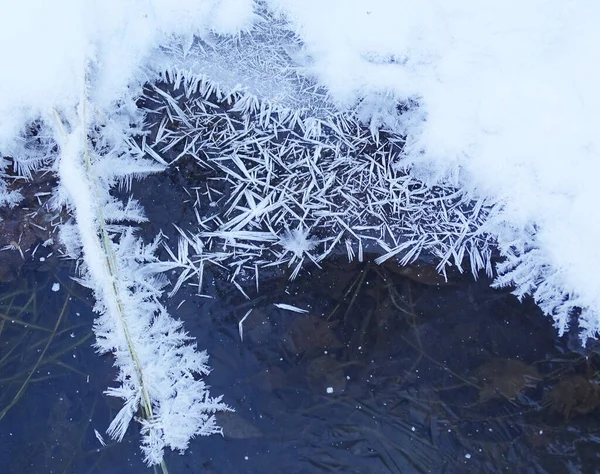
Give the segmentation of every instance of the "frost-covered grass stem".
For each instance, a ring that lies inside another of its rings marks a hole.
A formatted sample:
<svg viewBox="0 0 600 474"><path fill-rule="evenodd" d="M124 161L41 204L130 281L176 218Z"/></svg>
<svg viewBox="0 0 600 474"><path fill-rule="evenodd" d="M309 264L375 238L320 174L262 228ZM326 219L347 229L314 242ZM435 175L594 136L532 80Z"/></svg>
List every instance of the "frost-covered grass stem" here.
<svg viewBox="0 0 600 474"><path fill-rule="evenodd" d="M159 301L166 280L159 275L163 268L154 255L160 240L146 246L133 235L132 227L118 222L139 222L145 220L140 206L130 198L126 205L110 196L111 186L131 179L131 175L143 175L163 168L136 155L137 149L128 141L124 147L105 146L101 152L92 151L92 142L97 146L103 142L102 126L91 127L85 124L86 108L81 104L74 119L65 124L56 112L55 118L59 132L60 157L57 168L60 184L57 200L71 210L76 225L63 225L62 238L68 253L76 258L83 257L81 282L93 290L96 300L95 311L100 314L93 327L97 337L96 347L100 353L113 353L119 371L117 379L122 385L108 389L105 394L124 399L124 404L106 431L113 439L122 440L136 412L141 409L142 448L145 462L150 465L160 464L166 473L163 457L165 446L183 453L192 437L222 432L216 424L214 412L231 409L221 402L221 397L211 398L201 376L209 373L206 353L197 351L191 337L183 331L181 322L170 317ZM95 133L93 140L88 136Z"/></svg>
<svg viewBox="0 0 600 474"><path fill-rule="evenodd" d="M153 417L153 409L144 378L144 372L124 314L124 310L117 286L119 277L113 243L106 229L106 224L101 207L93 204L100 202L96 194L97 184L92 170L87 142L87 133L84 121L68 134L59 116L54 114L63 139L59 170L62 184L72 196L77 196L77 203L73 210L82 242L84 255L91 261L88 265L93 280L108 283L101 286L105 293L102 297L102 301L109 306L110 313L118 318L119 327L125 338L128 350L134 363L141 395L141 404L144 418L150 421ZM122 439L124 432L111 425L108 433ZM83 169L77 156L83 153L84 168ZM85 117L85 108L83 104L81 117Z"/></svg>

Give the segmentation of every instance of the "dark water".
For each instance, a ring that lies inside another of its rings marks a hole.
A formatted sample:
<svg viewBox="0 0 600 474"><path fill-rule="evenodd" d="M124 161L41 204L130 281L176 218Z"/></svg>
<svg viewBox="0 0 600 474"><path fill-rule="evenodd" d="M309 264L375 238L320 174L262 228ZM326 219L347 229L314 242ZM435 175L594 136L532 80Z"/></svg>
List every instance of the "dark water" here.
<svg viewBox="0 0 600 474"><path fill-rule="evenodd" d="M549 323L530 302L519 303L507 293L490 290L486 282L455 274L441 286L426 266L402 269L392 264L381 266L332 258L320 269L307 269L293 283L277 273L262 278L258 293L252 282L245 288L249 301L217 271L204 278L210 299L197 297L186 287L168 303L172 313L185 321L185 328L211 356L213 371L208 379L213 395L221 394L237 412L219 417L226 435L194 440L184 456L169 452L165 459L170 473L464 473L473 472L548 473L599 472L600 389L596 383L599 360L594 356L587 359L567 351ZM120 405L102 394L115 375L110 357L98 357L91 346L92 301L87 291L68 280L74 270L69 262L56 263L30 263L19 281L0 289L0 473L127 474L153 472L141 463L136 425L131 427L125 440L102 447L93 430L103 433ZM161 228L174 238L170 223L184 225L193 220L189 210L172 211L179 183L176 174L143 183L150 223L142 230L151 236ZM309 310L305 315L279 309L273 303L285 303ZM244 341L239 340L238 321L252 308L243 325Z"/></svg>

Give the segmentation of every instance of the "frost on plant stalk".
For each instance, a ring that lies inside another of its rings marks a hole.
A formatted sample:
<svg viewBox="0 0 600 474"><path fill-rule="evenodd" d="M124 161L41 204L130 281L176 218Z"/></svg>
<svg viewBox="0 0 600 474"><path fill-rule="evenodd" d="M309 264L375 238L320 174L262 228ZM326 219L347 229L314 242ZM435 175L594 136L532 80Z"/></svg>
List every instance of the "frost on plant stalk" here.
<svg viewBox="0 0 600 474"><path fill-rule="evenodd" d="M95 311L100 314L94 325L99 353L113 353L118 371L119 386L106 390L108 395L123 399L124 405L106 431L113 439L122 440L133 417L141 410L142 449L145 461L150 465L161 463L165 447L184 452L191 437L222 432L216 425L214 413L229 409L219 397L211 398L202 377L209 373L206 353L197 351L193 339L183 330L181 321L171 318L159 300L166 280L157 270L155 253L159 240L147 245L134 236L134 229L125 223L144 221L142 209L133 199L121 204L109 194L110 186L130 179L132 175L141 176L161 170L163 166L142 158L142 152L130 141L128 153L117 148L93 149L92 144L103 143L88 130L99 130L98 124L84 126L85 111L81 110L65 127L58 117L60 154L58 168L60 183L56 204L64 204L71 210L74 224L61 234L66 248L75 251L80 247L82 261L81 282L93 290L96 300Z"/></svg>

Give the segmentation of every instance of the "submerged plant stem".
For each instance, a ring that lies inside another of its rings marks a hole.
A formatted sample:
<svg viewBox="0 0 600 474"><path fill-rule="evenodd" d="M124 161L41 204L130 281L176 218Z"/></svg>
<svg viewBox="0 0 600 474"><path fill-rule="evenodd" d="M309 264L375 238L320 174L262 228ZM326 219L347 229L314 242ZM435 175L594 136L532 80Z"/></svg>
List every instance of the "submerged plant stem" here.
<svg viewBox="0 0 600 474"><path fill-rule="evenodd" d="M54 327L50 336L36 363L30 372L28 376L17 393L13 398L12 402L0 412L0 419L1 421L8 412L17 402L23 394L33 375L43 360L44 356L55 336L58 328L61 322L67 306L69 299L66 297Z"/></svg>

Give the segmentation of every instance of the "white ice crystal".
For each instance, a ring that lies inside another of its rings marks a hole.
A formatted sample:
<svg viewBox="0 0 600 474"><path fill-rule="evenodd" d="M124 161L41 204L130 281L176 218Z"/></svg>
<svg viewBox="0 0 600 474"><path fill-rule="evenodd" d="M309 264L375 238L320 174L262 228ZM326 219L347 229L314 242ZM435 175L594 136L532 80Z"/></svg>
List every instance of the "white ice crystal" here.
<svg viewBox="0 0 600 474"><path fill-rule="evenodd" d="M461 268L467 255L474 275L482 269L491 274L491 240L484 231L492 209L484 200L475 200L451 187L431 186L413 178L401 167L403 137L387 132L374 138L370 129L361 125L351 114L336 114L320 110L321 119L312 115L313 109L295 112L281 105L265 104L257 98L249 100L247 93L220 91L209 79L186 76L187 72L172 70L165 74L166 83L149 93L148 102L164 112L174 126L167 130L164 117L152 126L154 139L146 143L175 162L183 157L192 158L200 167L214 170L207 182L198 187L195 200L198 230L188 229L190 236L184 231L177 257L171 252L174 263L184 270L175 288L196 274L202 275L207 263L228 264L232 271L231 279L234 283L237 275L258 275L259 269L281 264L293 265L292 278L308 263L316 264L343 247L349 258L363 260L364 252L377 250L382 254L377 263L396 256L407 264L425 251L440 257L439 269L443 272L448 264ZM212 207L212 196L218 196L221 210Z"/></svg>
<svg viewBox="0 0 600 474"><path fill-rule="evenodd" d="M292 253L294 258L301 258L304 254L309 252L314 249L317 244L314 239L310 238L308 230L298 229L293 229L284 233L280 237L278 243L288 252Z"/></svg>

